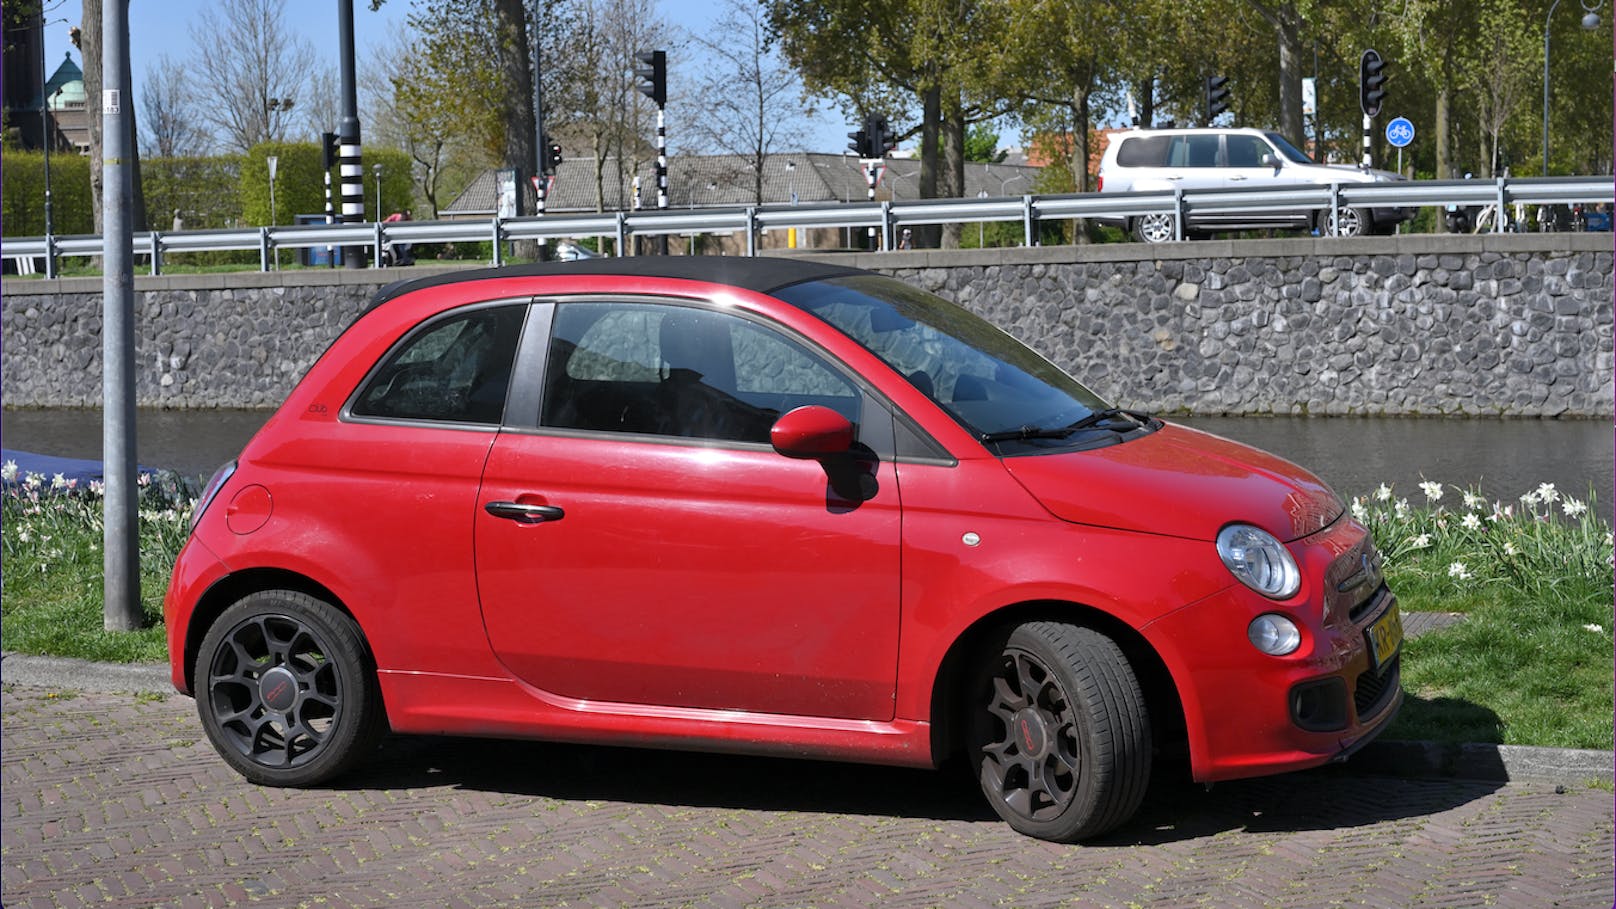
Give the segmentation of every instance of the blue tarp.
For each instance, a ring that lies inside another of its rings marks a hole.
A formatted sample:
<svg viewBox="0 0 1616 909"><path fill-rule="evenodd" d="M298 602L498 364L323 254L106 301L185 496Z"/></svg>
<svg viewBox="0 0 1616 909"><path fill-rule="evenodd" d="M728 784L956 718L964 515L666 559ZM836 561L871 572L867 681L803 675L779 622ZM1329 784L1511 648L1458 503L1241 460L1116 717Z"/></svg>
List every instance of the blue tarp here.
<svg viewBox="0 0 1616 909"><path fill-rule="evenodd" d="M10 449L0 449L0 463L13 462L17 465L17 477L11 482L21 482L28 473L43 475L47 483L57 474L61 474L65 480L77 480L81 487L93 480L98 481L104 480L104 466L101 460L66 458ZM142 467L137 470L145 474L154 473L151 469Z"/></svg>

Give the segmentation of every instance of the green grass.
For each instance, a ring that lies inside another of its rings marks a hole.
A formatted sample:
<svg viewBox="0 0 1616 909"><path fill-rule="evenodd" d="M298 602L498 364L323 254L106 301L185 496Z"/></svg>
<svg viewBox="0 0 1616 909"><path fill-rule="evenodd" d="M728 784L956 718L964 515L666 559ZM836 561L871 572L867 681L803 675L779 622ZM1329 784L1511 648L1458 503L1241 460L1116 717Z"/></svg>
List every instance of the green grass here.
<svg viewBox="0 0 1616 909"><path fill-rule="evenodd" d="M3 560L3 594L0 598L0 644L8 651L64 656L111 662L142 662L166 660L165 632L161 623L161 603L173 562L184 539L192 502L177 474L161 474L141 483L139 529L141 600L145 627L135 632L108 632L103 627L102 503L98 489L53 488L52 478L35 476L7 487L0 499L0 556Z"/></svg>
<svg viewBox="0 0 1616 909"><path fill-rule="evenodd" d="M1428 485L1424 502L1411 505L1388 490L1353 500L1353 514L1370 527L1387 559L1387 578L1406 611L1462 612L1462 623L1406 641L1402 665L1407 704L1387 738L1612 749L1612 549L1610 524L1553 490L1533 490L1524 501L1492 502L1474 493ZM174 558L183 542L193 501L175 475L162 475L141 490L141 582L146 628L129 634L102 631L101 501L94 489L52 489L51 478L17 478L0 497L0 548L5 564L0 639L7 650L117 662L166 660L160 604Z"/></svg>
<svg viewBox="0 0 1616 909"><path fill-rule="evenodd" d="M1388 562L1387 578L1405 610L1463 613L1464 621L1406 642L1402 666L1406 704L1387 738L1512 744L1611 750L1613 732L1612 551L1610 526L1587 505L1544 485L1511 502L1488 501L1477 492L1424 484L1419 497L1426 500L1416 507L1387 490L1353 501L1353 512L1371 528Z"/></svg>

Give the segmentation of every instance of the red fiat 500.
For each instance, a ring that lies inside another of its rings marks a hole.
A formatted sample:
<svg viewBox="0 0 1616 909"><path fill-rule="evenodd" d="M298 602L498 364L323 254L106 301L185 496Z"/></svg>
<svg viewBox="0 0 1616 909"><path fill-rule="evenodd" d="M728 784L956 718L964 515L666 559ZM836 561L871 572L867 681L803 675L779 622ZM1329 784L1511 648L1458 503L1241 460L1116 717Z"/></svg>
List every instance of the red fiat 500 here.
<svg viewBox="0 0 1616 909"><path fill-rule="evenodd" d="M1061 842L1089 837L1126 822L1141 802L1154 758L1185 753L1196 780L1213 781L1296 770L1343 758L1383 729L1399 707L1400 616L1368 534L1320 480L1277 457L1106 403L1025 346L963 309L890 278L843 267L764 258L637 258L544 265L423 279L388 288L327 351L238 458L210 481L165 599L174 685L195 696L202 724L221 756L248 779L267 785L313 786L355 766L386 730L804 756L929 767L963 754L994 809L1018 831Z"/></svg>

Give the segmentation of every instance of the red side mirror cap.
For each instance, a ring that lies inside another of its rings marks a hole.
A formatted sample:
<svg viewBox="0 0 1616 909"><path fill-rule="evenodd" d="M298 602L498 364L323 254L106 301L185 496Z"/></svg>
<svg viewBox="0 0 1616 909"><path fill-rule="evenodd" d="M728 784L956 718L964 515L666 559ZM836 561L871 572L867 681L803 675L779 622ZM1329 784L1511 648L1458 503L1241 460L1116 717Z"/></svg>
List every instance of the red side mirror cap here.
<svg viewBox="0 0 1616 909"><path fill-rule="evenodd" d="M814 459L847 453L854 443L854 426L848 419L830 408L820 405L808 405L794 409L779 417L770 429L770 440L776 451L787 457L802 459Z"/></svg>

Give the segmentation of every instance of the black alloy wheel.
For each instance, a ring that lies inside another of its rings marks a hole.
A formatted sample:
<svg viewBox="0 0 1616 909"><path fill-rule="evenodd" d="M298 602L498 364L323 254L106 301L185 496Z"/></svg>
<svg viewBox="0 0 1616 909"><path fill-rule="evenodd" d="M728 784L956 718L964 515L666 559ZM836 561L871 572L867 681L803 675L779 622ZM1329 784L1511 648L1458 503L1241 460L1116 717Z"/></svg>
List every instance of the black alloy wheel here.
<svg viewBox="0 0 1616 909"><path fill-rule="evenodd" d="M198 655L195 690L199 716L214 747L232 767L252 782L273 786L310 786L335 778L368 754L385 730L385 717L372 664L357 625L346 615L325 602L295 591L276 590L253 593L228 608L206 633Z"/></svg>
<svg viewBox="0 0 1616 909"><path fill-rule="evenodd" d="M1142 691L1126 657L1111 639L1089 628L1052 622L1036 622L1015 627L985 665L974 688L970 724L971 753L978 762L980 787L997 813L1018 832L1045 840L1072 842L1099 835L1129 820L1143 799L1151 768L1150 727Z"/></svg>

